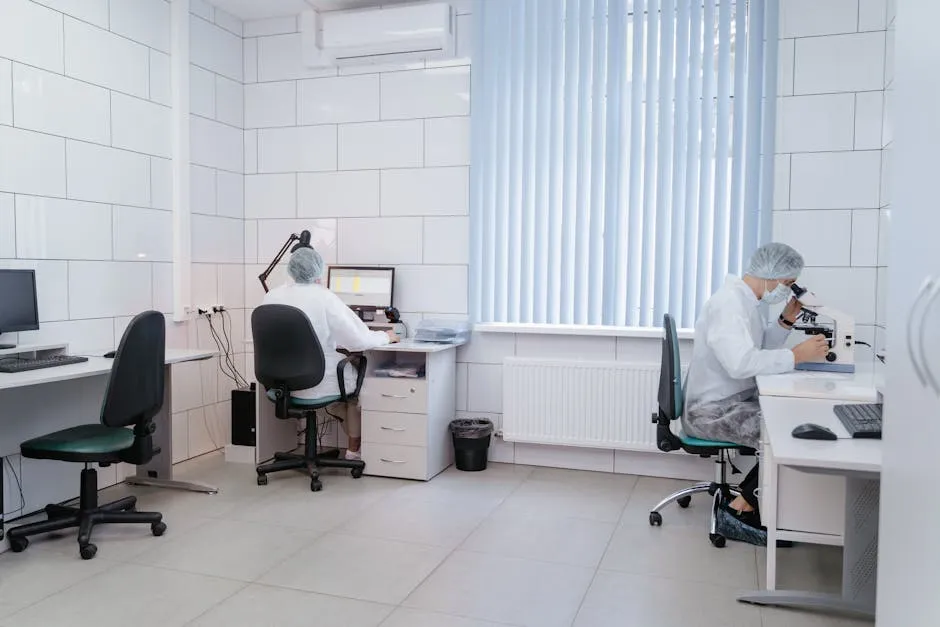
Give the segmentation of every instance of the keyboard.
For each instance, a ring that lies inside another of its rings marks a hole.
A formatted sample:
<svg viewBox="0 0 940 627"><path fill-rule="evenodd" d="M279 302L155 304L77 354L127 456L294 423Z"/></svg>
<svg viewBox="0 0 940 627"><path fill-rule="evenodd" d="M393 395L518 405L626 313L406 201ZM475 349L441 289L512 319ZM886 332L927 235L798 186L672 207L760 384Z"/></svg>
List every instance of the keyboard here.
<svg viewBox="0 0 940 627"><path fill-rule="evenodd" d="M835 413L849 434L854 438L865 438L880 439L882 435L882 404L847 404L834 406Z"/></svg>
<svg viewBox="0 0 940 627"><path fill-rule="evenodd" d="M89 361L87 357L60 355L37 358L14 358L0 359L0 373L15 373L81 363Z"/></svg>

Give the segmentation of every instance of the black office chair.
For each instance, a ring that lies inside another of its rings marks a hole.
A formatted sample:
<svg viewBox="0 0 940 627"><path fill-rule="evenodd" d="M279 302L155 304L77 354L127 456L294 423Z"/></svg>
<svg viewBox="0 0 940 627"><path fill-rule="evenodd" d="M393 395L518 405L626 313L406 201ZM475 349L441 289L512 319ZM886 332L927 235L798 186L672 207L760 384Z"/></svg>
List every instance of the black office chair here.
<svg viewBox="0 0 940 627"><path fill-rule="evenodd" d="M81 474L80 501L78 508L52 504L45 507L48 520L12 528L7 535L11 549L15 552L26 550L29 536L77 527L80 556L88 560L95 556L97 548L90 540L94 525L105 523L150 523L153 536L161 536L167 530L160 513L135 511L137 498L132 495L104 505L98 505L96 464L103 466L121 462L138 465L148 463L159 450L154 448L152 438L155 428L152 418L160 411L164 401L165 323L163 313L149 311L137 315L126 329L116 352L101 412L101 423L80 425L32 439L21 444L22 457L84 463Z"/></svg>
<svg viewBox="0 0 940 627"><path fill-rule="evenodd" d="M727 481L728 452L734 450L747 454L753 454L754 450L734 443L700 439L688 435L680 428L678 435L672 432L671 423L681 417L684 407L679 346L675 323L671 315L665 313L663 322L664 336L662 347L662 358L658 397L658 412L653 415L653 423L657 425L657 447L664 452L679 450L706 458L716 457L716 479L712 482L701 482L673 493L655 506L649 513L649 523L653 526L661 526L663 521L661 510L674 501L682 508L688 508L693 494L706 492L713 498L710 523L709 538L713 545L720 548L725 545L727 539L716 531L716 515L722 498L728 499L739 494L738 488Z"/></svg>
<svg viewBox="0 0 940 627"><path fill-rule="evenodd" d="M363 461L339 459L338 449L318 453L317 411L334 403L355 400L359 394L365 374L366 360L364 356L348 356L341 360L337 367L340 395L313 399L293 398L290 392L316 387L325 375L325 358L323 349L309 320L302 310L287 305L267 304L256 308L252 315L252 330L255 353L255 376L266 390L266 394L275 404L275 414L278 419L298 418L305 423L304 454L276 453L273 461L256 467L258 485L267 485L267 474L287 470L305 470L311 475L311 491L320 491L319 469L323 467L349 468L354 478L361 478L365 465ZM353 362L357 364L358 374L355 390L350 394L346 393L343 375L346 365Z"/></svg>

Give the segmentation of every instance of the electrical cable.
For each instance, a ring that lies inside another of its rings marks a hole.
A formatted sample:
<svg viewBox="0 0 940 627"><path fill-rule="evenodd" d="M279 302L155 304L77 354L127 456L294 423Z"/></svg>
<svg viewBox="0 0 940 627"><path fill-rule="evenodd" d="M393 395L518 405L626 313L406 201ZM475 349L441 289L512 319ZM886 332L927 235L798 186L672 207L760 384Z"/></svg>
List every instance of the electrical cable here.
<svg viewBox="0 0 940 627"><path fill-rule="evenodd" d="M223 374L231 380L238 387L242 387L237 377L231 372L225 369L229 364L228 359L223 360L220 355L224 352L221 339L215 329L211 318L211 314L206 313L206 318L209 326L210 332L220 354L219 367Z"/></svg>
<svg viewBox="0 0 940 627"><path fill-rule="evenodd" d="M234 327L234 323L232 322L230 313L228 313L228 310L223 309L221 313L223 334L226 341L226 346L228 350L229 358L229 364L233 371L241 382L241 387L248 387L249 385L244 376L242 376L234 362L235 358L234 350L232 347L231 335L234 335L226 327L225 323L226 319L226 313L228 316L228 321L230 326Z"/></svg>
<svg viewBox="0 0 940 627"><path fill-rule="evenodd" d="M23 511L27 505L20 478L13 466L8 457L4 457L3 460L7 465L16 482L20 500L20 507L9 512L4 512L3 515L4 518L13 514ZM0 476L0 480L2 480L2 476Z"/></svg>

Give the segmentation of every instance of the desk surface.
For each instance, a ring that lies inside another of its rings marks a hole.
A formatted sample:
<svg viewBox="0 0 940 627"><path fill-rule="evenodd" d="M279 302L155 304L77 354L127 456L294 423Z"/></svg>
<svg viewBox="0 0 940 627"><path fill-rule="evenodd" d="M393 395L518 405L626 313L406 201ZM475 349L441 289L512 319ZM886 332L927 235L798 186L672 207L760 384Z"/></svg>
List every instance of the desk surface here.
<svg viewBox="0 0 940 627"><path fill-rule="evenodd" d="M766 396L761 396L760 402L763 413L763 424L766 436L772 448L774 460L780 464L797 467L880 473L882 462L882 440L852 439L832 410L834 406L846 401ZM791 434L794 427L807 422L829 427L840 439L833 441L807 440L794 438Z"/></svg>
<svg viewBox="0 0 940 627"><path fill-rule="evenodd" d="M418 342L412 339L406 339L394 344L390 344L371 349L367 352L375 351L388 352L434 353L446 351L452 349L456 349L459 345L422 342ZM253 350L253 340L246 340L245 343L249 350Z"/></svg>
<svg viewBox="0 0 940 627"><path fill-rule="evenodd" d="M396 343L390 344L372 349L373 351L386 352L408 352L431 353L441 352L456 348L458 346L451 344L446 344L422 342L417 342L412 339L406 339Z"/></svg>
<svg viewBox="0 0 940 627"><path fill-rule="evenodd" d="M869 402L879 401L878 389L882 387L883 369L870 364L858 365L855 373L845 373L798 371L775 375L763 375L756 377L760 396L771 396Z"/></svg>
<svg viewBox="0 0 940 627"><path fill-rule="evenodd" d="M0 390L31 386L105 374L111 371L114 360L101 357L89 357L88 361L81 363L16 373L0 373ZM166 363L170 364L212 358L217 351L178 349L166 349Z"/></svg>

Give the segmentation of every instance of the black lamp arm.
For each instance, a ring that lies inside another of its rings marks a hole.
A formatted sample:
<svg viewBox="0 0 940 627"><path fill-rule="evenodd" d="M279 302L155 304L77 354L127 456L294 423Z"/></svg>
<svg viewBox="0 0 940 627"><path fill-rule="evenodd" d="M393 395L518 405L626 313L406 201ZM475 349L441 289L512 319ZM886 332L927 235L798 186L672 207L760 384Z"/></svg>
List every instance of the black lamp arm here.
<svg viewBox="0 0 940 627"><path fill-rule="evenodd" d="M282 247L273 260L269 265L258 277L264 289L265 293L270 292L266 281L269 277L291 246L292 243L301 239L301 236L295 233L292 233Z"/></svg>

